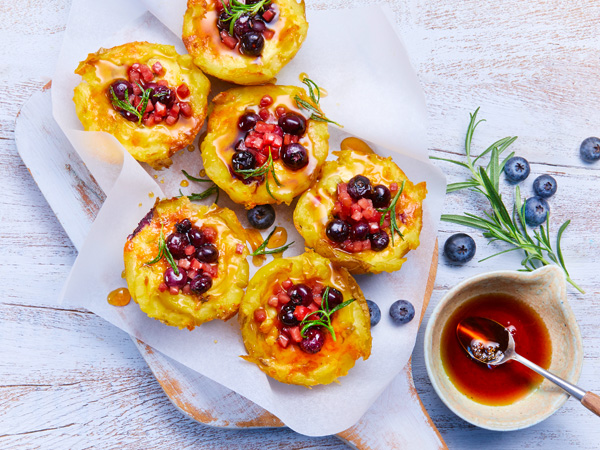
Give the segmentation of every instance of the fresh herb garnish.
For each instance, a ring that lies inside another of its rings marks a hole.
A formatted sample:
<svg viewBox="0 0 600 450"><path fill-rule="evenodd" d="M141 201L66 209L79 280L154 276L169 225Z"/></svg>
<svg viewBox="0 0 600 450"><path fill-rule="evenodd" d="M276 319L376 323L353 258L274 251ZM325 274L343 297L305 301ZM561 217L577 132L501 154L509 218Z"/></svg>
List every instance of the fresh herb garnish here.
<svg viewBox="0 0 600 450"><path fill-rule="evenodd" d="M331 316L336 312L352 303L356 300L353 298L338 305L331 310L329 309L328 302L329 287L326 287L322 296L321 308L306 315L300 324L302 337L306 337L305 332L308 328L316 326L323 326L330 332L334 341L336 341L336 335L332 325L331 324Z"/></svg>
<svg viewBox="0 0 600 450"><path fill-rule="evenodd" d="M261 0L254 4L246 4L242 3L237 0L230 0L228 7L223 0L220 1L226 13L231 17L223 20L223 22L230 22L229 29L229 34L233 36L234 34L234 27L235 23L242 15L247 14L250 16L255 16L266 5L272 1L270 0Z"/></svg>
<svg viewBox="0 0 600 450"><path fill-rule="evenodd" d="M185 196L191 201L201 201L214 194L216 194L215 205L218 201L220 192L216 184L199 193L194 193L187 195L183 194L180 188L180 195L178 198Z"/></svg>
<svg viewBox="0 0 600 450"><path fill-rule="evenodd" d="M447 194L467 188L486 196L492 208L492 213L484 212L482 216L466 213L462 215L442 215L441 220L483 230L483 235L492 242L497 241L507 242L513 247L480 260L480 262L501 254L521 249L525 255L521 263L523 267L522 271L532 271L541 266L555 264L562 268L568 282L580 292L585 293L570 277L565 264L560 245L562 235L570 223L569 219L558 229L555 252L550 241L550 216L548 213L546 228L542 224L538 230L533 230L533 237L528 233L524 215L524 208L519 187L515 187L515 202L510 215L499 192L499 177L506 163L515 153L511 153L500 162L500 156L518 137L506 137L495 142L477 157L471 159L471 142L476 126L484 120L477 121L478 108L471 116L465 140L466 162L455 161L450 159L431 157L431 159L444 161L469 169L473 175L464 182L454 183L447 185ZM480 158L490 153L490 160L486 167L474 165Z"/></svg>
<svg viewBox="0 0 600 450"><path fill-rule="evenodd" d="M392 246L394 245L394 233L397 232L402 240L404 237L397 224L397 220L396 205L399 198L403 191L406 181L404 180L401 186L388 208L376 209L383 214L380 220L380 227L382 227L385 217L388 212L390 213L390 226Z"/></svg>
<svg viewBox="0 0 600 450"><path fill-rule="evenodd" d="M113 106L115 106L130 113L135 115L138 119L138 126L141 122L146 110L150 95L152 94L152 88L145 89L138 83L137 83L142 91L141 103L140 103L142 107L140 112L136 107L131 104L129 100L128 89L125 90L125 97L126 101L120 100L116 95L111 85L110 89L110 94L111 92Z"/></svg>
<svg viewBox="0 0 600 450"><path fill-rule="evenodd" d="M184 170L182 169L181 171L186 178L191 181L198 182L213 182L212 180L208 179L197 178L190 175Z"/></svg>
<svg viewBox="0 0 600 450"><path fill-rule="evenodd" d="M257 168L253 169L243 169L237 170L234 168L235 172L244 176L244 180L253 177L265 176L265 184L267 191L271 197L275 199L270 189L268 176L270 172L277 186L282 186L278 179L275 172L272 156L269 150L269 155L267 161L261 166Z"/></svg>
<svg viewBox="0 0 600 450"><path fill-rule="evenodd" d="M302 81L308 88L310 98L312 103L305 100L296 95L294 99L298 107L307 110L311 113L310 119L317 121L326 122L342 127L343 126L334 121L327 118L320 108L319 104L321 97L320 87L312 80L305 76Z"/></svg>
<svg viewBox="0 0 600 450"><path fill-rule="evenodd" d="M269 250L266 249L269 241L273 235L276 230L276 226L270 233L260 246L254 251L249 255L254 256L259 256L263 255L281 253L288 249L294 242L294 241L281 247L275 249Z"/></svg>
<svg viewBox="0 0 600 450"><path fill-rule="evenodd" d="M167 246L163 231L163 227L161 224L161 229L159 237L158 246L159 251L157 256L152 260L144 264L152 265L158 262L164 257L171 266L175 274L179 276L179 271L177 266L175 263L174 259Z"/></svg>

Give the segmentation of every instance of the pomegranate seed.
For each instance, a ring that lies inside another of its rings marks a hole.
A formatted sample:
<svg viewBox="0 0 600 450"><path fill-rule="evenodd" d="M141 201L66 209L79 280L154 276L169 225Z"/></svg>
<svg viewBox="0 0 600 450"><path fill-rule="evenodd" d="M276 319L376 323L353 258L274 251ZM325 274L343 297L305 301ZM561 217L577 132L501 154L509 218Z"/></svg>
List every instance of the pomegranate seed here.
<svg viewBox="0 0 600 450"><path fill-rule="evenodd" d="M269 29L265 29L263 32L263 34L264 38L268 40L272 39L275 33L274 31Z"/></svg>
<svg viewBox="0 0 600 450"><path fill-rule="evenodd" d="M165 72L164 68L161 63L157 61L152 66L152 70L155 74L160 76L164 75Z"/></svg>
<svg viewBox="0 0 600 450"><path fill-rule="evenodd" d="M167 285L163 282L159 284L158 288L160 292L165 292L167 289Z"/></svg>
<svg viewBox="0 0 600 450"><path fill-rule="evenodd" d="M277 296L274 296L270 297L267 303L271 306L275 308L279 305L279 300Z"/></svg>
<svg viewBox="0 0 600 450"><path fill-rule="evenodd" d="M290 279L286 280L282 283L282 287L287 290L293 286L293 283Z"/></svg>
<svg viewBox="0 0 600 450"><path fill-rule="evenodd" d="M243 254L244 249L244 245L242 244L238 244L237 243L235 252L238 254Z"/></svg>
<svg viewBox="0 0 600 450"><path fill-rule="evenodd" d="M289 346L289 341L290 339L286 336L282 334L280 334L277 340L278 344L283 348L287 348L288 344Z"/></svg>
<svg viewBox="0 0 600 450"><path fill-rule="evenodd" d="M186 102L182 102L179 104L181 111L181 113L186 117L191 117L192 115L192 109L190 103Z"/></svg>
<svg viewBox="0 0 600 450"><path fill-rule="evenodd" d="M275 111L277 116L277 117L281 117L282 115L286 113L286 108L282 106L278 106Z"/></svg>
<svg viewBox="0 0 600 450"><path fill-rule="evenodd" d="M180 259L178 262L177 266L185 270L186 270L190 269L191 263L189 260L185 259Z"/></svg>
<svg viewBox="0 0 600 450"><path fill-rule="evenodd" d="M266 95L261 98L260 103L259 102L260 107L264 107L269 106L273 103L273 99L271 96L267 95Z"/></svg>
<svg viewBox="0 0 600 450"><path fill-rule="evenodd" d="M188 97L190 93L190 92L189 88L186 83L182 83L177 89L177 96L178 94L179 98L184 99Z"/></svg>
<svg viewBox="0 0 600 450"><path fill-rule="evenodd" d="M258 114L264 122L265 121L270 117L270 114L268 110L264 108L260 109Z"/></svg>
<svg viewBox="0 0 600 450"><path fill-rule="evenodd" d="M169 288L169 291L171 295L175 295L179 294L179 288L175 286L173 286Z"/></svg>
<svg viewBox="0 0 600 450"><path fill-rule="evenodd" d="M260 308L259 308L254 311L254 318L256 322L262 322L267 319L267 315L264 309Z"/></svg>
<svg viewBox="0 0 600 450"><path fill-rule="evenodd" d="M278 295L278 299L280 304L286 304L291 300L288 294L284 292Z"/></svg>
<svg viewBox="0 0 600 450"><path fill-rule="evenodd" d="M273 10L269 9L262 14L263 19L268 23L272 21L275 15L275 13Z"/></svg>
<svg viewBox="0 0 600 450"><path fill-rule="evenodd" d="M191 293L191 288L190 284L186 284L182 289L182 293L186 295L192 294Z"/></svg>

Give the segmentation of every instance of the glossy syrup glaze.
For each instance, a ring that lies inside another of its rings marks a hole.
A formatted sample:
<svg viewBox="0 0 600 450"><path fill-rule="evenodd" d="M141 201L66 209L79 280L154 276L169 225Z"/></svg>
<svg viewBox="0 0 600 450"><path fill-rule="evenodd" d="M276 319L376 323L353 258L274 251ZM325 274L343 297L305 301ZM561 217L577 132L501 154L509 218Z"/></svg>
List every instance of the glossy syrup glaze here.
<svg viewBox="0 0 600 450"><path fill-rule="evenodd" d="M108 294L107 299L108 303L114 306L125 306L129 304L131 300L131 296L127 288L119 288L112 291Z"/></svg>

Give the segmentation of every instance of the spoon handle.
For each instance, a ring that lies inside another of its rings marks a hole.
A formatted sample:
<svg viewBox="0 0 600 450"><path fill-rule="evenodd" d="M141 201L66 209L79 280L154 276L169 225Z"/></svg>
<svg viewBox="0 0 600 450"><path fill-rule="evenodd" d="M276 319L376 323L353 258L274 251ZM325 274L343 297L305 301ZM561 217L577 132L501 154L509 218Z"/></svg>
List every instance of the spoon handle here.
<svg viewBox="0 0 600 450"><path fill-rule="evenodd" d="M580 401L581 401L584 406L596 414L600 416L600 396L597 395L591 392L587 392L544 369L516 353L513 353L513 359L519 362L539 374L556 384L568 393Z"/></svg>

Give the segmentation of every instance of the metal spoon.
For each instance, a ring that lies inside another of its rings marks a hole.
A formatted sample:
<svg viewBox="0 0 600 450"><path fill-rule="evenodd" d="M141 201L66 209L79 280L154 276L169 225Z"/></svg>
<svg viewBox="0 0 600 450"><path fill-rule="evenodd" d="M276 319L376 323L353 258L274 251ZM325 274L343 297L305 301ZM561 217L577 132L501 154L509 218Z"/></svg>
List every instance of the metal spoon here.
<svg viewBox="0 0 600 450"><path fill-rule="evenodd" d="M494 365L499 365L511 360L517 361L554 383L581 402L589 410L600 416L600 396L589 391L585 391L578 387L551 373L516 353L514 340L512 334L502 325L490 319L478 317L471 317L462 320L457 327L457 337L462 346L472 358L485 364Z"/></svg>

